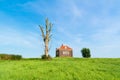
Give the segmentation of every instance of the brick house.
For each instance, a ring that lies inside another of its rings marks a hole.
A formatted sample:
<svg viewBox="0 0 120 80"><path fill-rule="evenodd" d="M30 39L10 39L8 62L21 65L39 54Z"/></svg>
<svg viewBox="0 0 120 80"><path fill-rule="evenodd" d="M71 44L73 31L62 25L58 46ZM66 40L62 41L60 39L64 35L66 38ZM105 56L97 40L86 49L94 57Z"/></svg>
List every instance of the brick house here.
<svg viewBox="0 0 120 80"><path fill-rule="evenodd" d="M73 53L72 48L71 48L66 45L64 45L62 44L60 48L56 48L56 57L73 57Z"/></svg>

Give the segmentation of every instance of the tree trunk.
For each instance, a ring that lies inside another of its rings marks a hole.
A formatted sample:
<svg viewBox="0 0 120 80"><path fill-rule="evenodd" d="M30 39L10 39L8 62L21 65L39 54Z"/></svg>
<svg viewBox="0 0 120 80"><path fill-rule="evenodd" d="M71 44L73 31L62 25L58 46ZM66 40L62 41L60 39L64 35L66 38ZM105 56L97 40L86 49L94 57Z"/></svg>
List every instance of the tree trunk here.
<svg viewBox="0 0 120 80"><path fill-rule="evenodd" d="M46 40L45 43L45 54L47 58L48 56L48 51L49 53L48 46L48 40Z"/></svg>

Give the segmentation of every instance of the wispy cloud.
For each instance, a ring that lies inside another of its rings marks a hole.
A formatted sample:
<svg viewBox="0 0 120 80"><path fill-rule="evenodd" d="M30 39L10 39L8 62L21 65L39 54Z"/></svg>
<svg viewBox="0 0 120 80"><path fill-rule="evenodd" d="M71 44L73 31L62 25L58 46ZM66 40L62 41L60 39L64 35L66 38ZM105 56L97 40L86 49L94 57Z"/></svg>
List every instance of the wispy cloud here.
<svg viewBox="0 0 120 80"><path fill-rule="evenodd" d="M44 1L36 0L34 1L32 0L25 3L19 4L19 6L22 10L30 13L36 15L40 16L41 20L44 18L48 17L53 24L54 24L53 31L53 38L51 43L53 47L51 50L52 56L55 52L55 48L60 46L60 45L65 43L66 44L70 45L74 50L74 56L80 56L80 49L84 47L88 47L92 50L93 57L111 57L116 54L117 55L118 55L113 57L117 57L120 55L118 54L119 50L120 46L119 47L120 41L119 43L120 35L120 22L119 24L120 18L120 14L119 5L120 1L118 0L102 0L98 1L94 0L56 0L50 1L48 0ZM38 27L35 27L36 32L30 29L26 32L22 29L26 29L25 25L22 24L23 27L16 28L20 23L16 23L20 21L18 19L18 21L12 17L7 15L8 16L4 15L4 17L0 16L3 18L9 18L10 23L9 24L11 25L1 25L0 27L2 30L1 26L8 26L6 27L15 25L16 27L12 27L12 30L3 30L3 32L0 32L3 35L0 35L1 41L0 39L1 44L5 45L7 44L12 45L12 44L23 47L29 47L29 49L33 49L37 48L37 49L36 53L38 50L38 46L42 45L42 41L38 32L37 31ZM36 26L38 22L33 21L33 25L31 26ZM40 21L41 23L39 24L44 24L43 22L45 21ZM5 14L1 12L0 14ZM27 23L21 22L25 24ZM5 22L5 21L6 20L2 21ZM34 20L36 19L31 19ZM23 30L18 30L21 29ZM40 37L40 42L39 40Z"/></svg>
<svg viewBox="0 0 120 80"><path fill-rule="evenodd" d="M39 34L35 33L30 33L32 32L23 33L25 32L22 33L18 30L10 28L7 29L7 28L4 29L6 30L2 29L3 31L0 32L1 36L0 34L0 43L4 45L15 45L23 47L24 47L28 48L26 47L33 48L37 48L36 45L38 46L39 44L40 46L40 42L39 38L40 38Z"/></svg>
<svg viewBox="0 0 120 80"><path fill-rule="evenodd" d="M10 25L0 25L0 31L1 29L0 34L0 49L1 47L0 54L1 52L6 53L14 53L18 54L18 53L22 55L24 57L33 57L38 56L39 58L41 54L42 55L43 51L42 47L43 49L42 40L40 39L40 35L39 33L35 33L30 31L24 32L26 31L22 32L22 31L15 28L14 29L15 25L13 28L9 26L12 26ZM2 27L3 26L5 27Z"/></svg>

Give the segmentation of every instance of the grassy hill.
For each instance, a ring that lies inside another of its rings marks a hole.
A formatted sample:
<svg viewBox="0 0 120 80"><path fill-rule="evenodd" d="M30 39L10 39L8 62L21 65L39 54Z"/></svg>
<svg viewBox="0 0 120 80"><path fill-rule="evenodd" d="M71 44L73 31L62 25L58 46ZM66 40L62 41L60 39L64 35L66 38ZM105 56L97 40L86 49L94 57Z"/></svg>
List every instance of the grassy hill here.
<svg viewBox="0 0 120 80"><path fill-rule="evenodd" d="M50 61L34 60L24 60L16 61L0 60L0 80L120 80L120 58L117 59L113 58L115 59L110 58L106 59L105 58L99 59L95 58L97 59L91 58L92 59L75 58L54 58L54 59Z"/></svg>

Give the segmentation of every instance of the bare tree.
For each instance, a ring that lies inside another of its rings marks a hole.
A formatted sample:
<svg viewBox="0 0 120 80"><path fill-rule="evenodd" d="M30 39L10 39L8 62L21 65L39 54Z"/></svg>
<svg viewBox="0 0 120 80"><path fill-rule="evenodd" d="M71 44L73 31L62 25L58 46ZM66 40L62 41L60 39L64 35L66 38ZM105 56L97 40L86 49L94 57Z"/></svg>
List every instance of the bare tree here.
<svg viewBox="0 0 120 80"><path fill-rule="evenodd" d="M49 43L51 39L51 30L53 25L49 22L48 17L45 21L46 25L45 23L45 29L40 25L39 25L41 33L42 33L42 37L44 42L45 50L44 50L46 58L47 56L48 58L49 53L48 55L49 51Z"/></svg>

